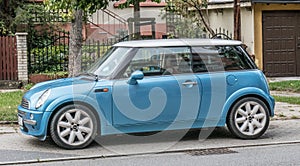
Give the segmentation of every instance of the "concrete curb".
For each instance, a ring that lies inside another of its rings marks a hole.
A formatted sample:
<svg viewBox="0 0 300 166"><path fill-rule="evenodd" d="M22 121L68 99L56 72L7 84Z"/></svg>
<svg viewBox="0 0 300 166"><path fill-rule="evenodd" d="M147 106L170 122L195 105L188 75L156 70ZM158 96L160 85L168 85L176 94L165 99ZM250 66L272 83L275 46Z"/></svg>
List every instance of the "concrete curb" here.
<svg viewBox="0 0 300 166"><path fill-rule="evenodd" d="M0 125L7 125L12 124L17 125L19 123L16 121L0 121Z"/></svg>
<svg viewBox="0 0 300 166"><path fill-rule="evenodd" d="M0 93L14 92L19 91L25 91L22 89L0 89Z"/></svg>
<svg viewBox="0 0 300 166"><path fill-rule="evenodd" d="M266 79L270 82L276 82L287 81L296 80L300 80L300 77L269 77Z"/></svg>
<svg viewBox="0 0 300 166"><path fill-rule="evenodd" d="M278 96L293 97L300 97L300 93L297 93L285 91L270 91L271 95L274 96Z"/></svg>

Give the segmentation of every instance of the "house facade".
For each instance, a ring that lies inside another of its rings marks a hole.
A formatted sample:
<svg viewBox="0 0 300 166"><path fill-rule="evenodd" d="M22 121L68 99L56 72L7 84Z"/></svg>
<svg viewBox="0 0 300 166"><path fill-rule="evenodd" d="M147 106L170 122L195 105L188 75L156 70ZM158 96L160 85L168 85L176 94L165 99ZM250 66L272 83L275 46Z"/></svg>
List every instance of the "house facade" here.
<svg viewBox="0 0 300 166"><path fill-rule="evenodd" d="M241 0L240 4L241 10L241 40L248 46L247 51L251 54L255 55L255 61L259 68L265 72L267 76L300 76L300 0ZM221 27L233 32L234 28L234 19L233 0L210 0L209 5L207 10L209 23L214 30Z"/></svg>
<svg viewBox="0 0 300 166"><path fill-rule="evenodd" d="M223 29L228 30L232 35L230 36L233 36L234 28L234 9L233 11L234 5L233 0L210 0L209 3L208 7L206 12L208 17L208 21L210 25L210 27L214 30L219 29ZM253 54L254 54L254 28L253 30L254 25L254 21L252 15L252 4L250 1L242 0L240 4L241 9L240 14L241 12L241 39L244 44L247 45L247 49L248 53Z"/></svg>
<svg viewBox="0 0 300 166"><path fill-rule="evenodd" d="M253 0L254 22L254 39L255 54L258 60L257 64L265 71L267 75L272 76L300 76L300 1L298 0L281 1L277 0L270 1L266 0Z"/></svg>
<svg viewBox="0 0 300 166"><path fill-rule="evenodd" d="M107 38L112 38L118 35L125 35L121 33L128 33L135 30L130 30L130 19L132 20L134 16L134 9L132 4L128 8L120 9L119 5L126 2L126 0L120 0L118 1L110 1L108 7L104 10L99 10L90 17L90 23L88 28L87 26L88 34L87 34L88 38L100 39ZM168 4L163 0L159 3L153 2L151 0L147 0L144 2L140 2L140 17L142 18L141 25L141 35L145 38L152 38L153 32L155 32L155 38L162 38L162 36L166 34L166 20L162 17L164 14L164 7Z"/></svg>
<svg viewBox="0 0 300 166"><path fill-rule="evenodd" d="M257 66L265 72L267 76L300 76L300 0L240 0L241 28L241 41L247 46L247 50L249 54L254 56ZM122 9L117 8L119 4L127 0L122 0L117 2L111 2L107 9L112 13L104 15L102 10L95 13L90 20L99 27L89 24L87 37L97 39L114 37L115 34L131 31L127 20L133 17L133 7ZM207 14L208 21L212 29L216 30L221 28L227 30L233 34L234 30L234 0L209 0L208 8L203 12ZM145 23L141 28L141 35L147 38L151 36L155 30L155 38L162 38L166 33L166 20L162 18L166 1L157 4L148 0L140 4L141 8L141 18L152 18L152 22Z"/></svg>

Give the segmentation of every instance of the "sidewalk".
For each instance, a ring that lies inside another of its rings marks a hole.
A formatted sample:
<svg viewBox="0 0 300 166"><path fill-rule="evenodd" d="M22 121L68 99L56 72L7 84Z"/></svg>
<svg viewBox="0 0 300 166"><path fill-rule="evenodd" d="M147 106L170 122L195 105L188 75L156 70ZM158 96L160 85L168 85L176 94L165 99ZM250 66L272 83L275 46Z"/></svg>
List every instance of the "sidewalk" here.
<svg viewBox="0 0 300 166"><path fill-rule="evenodd" d="M300 119L300 105L286 103L280 102L276 102L275 107L275 116L271 119L277 120L294 119ZM299 97L300 99L300 93L296 93L283 91L271 91L271 95L274 96L294 97Z"/></svg>
<svg viewBox="0 0 300 166"><path fill-rule="evenodd" d="M300 119L300 105L291 104L287 103L280 102L276 102L275 107L275 115L273 119L277 120L282 119ZM300 93L296 93L283 91L271 91L271 95L274 96L294 97L300 97ZM266 79L270 82L291 81L289 80L300 80L300 77L269 77Z"/></svg>
<svg viewBox="0 0 300 166"><path fill-rule="evenodd" d="M300 80L300 77L269 77L266 79L270 82L276 82L285 81L296 80Z"/></svg>
<svg viewBox="0 0 300 166"><path fill-rule="evenodd" d="M18 125L14 125L0 124L0 134L6 134L17 133L19 129Z"/></svg>

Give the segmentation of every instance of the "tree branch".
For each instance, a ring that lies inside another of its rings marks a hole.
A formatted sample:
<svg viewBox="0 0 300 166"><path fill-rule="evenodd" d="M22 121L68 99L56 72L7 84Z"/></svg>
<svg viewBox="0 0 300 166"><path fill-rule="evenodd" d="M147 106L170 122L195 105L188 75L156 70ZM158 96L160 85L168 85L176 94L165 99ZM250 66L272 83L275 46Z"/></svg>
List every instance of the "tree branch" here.
<svg viewBox="0 0 300 166"><path fill-rule="evenodd" d="M201 21L204 25L205 27L209 32L212 36L215 35L215 32L214 32L206 21L203 15L201 8L198 7L202 5L197 5L199 4L195 1L191 0L191 2L187 0L183 1L185 2L189 5L195 8L197 11L200 17Z"/></svg>

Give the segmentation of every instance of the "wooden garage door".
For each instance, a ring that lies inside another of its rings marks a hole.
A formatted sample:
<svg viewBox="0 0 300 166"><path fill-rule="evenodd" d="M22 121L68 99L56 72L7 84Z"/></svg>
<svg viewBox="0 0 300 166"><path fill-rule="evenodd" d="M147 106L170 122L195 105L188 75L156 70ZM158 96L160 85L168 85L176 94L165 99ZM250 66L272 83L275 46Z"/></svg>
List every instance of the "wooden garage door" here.
<svg viewBox="0 0 300 166"><path fill-rule="evenodd" d="M264 11L263 14L263 56L264 70L267 76L300 76L300 11Z"/></svg>

